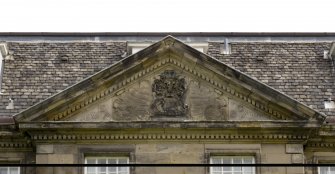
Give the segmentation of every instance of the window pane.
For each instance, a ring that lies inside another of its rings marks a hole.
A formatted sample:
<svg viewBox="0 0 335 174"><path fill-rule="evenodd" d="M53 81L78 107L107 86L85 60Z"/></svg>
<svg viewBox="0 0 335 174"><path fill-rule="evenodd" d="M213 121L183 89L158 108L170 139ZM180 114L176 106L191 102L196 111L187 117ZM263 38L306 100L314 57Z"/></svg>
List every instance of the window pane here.
<svg viewBox="0 0 335 174"><path fill-rule="evenodd" d="M87 160L87 164L95 164L96 160L94 159L87 159L86 162Z"/></svg>
<svg viewBox="0 0 335 174"><path fill-rule="evenodd" d="M215 164L252 164L254 163L254 159L251 155L250 157L248 156L245 157L241 156L218 156L214 157L211 157L210 163ZM241 167L243 166L237 167L230 167L227 166L223 167L211 167L210 170L210 174L254 174L254 167Z"/></svg>
<svg viewBox="0 0 335 174"><path fill-rule="evenodd" d="M106 167L98 167L98 173L103 174L101 173L106 173Z"/></svg>
<svg viewBox="0 0 335 174"><path fill-rule="evenodd" d="M329 167L320 167L320 174L327 174L328 168Z"/></svg>
<svg viewBox="0 0 335 174"><path fill-rule="evenodd" d="M220 172L211 172L211 174L223 174Z"/></svg>
<svg viewBox="0 0 335 174"><path fill-rule="evenodd" d="M234 157L233 160L233 164L242 164L242 158L240 157ZM242 167L233 167L233 171L242 171Z"/></svg>
<svg viewBox="0 0 335 174"><path fill-rule="evenodd" d="M98 159L98 163L96 164L106 164L106 159Z"/></svg>
<svg viewBox="0 0 335 174"><path fill-rule="evenodd" d="M108 164L116 164L117 163L116 159L108 159Z"/></svg>
<svg viewBox="0 0 335 174"><path fill-rule="evenodd" d="M127 161L129 160L125 159L119 159L119 164L127 164Z"/></svg>
<svg viewBox="0 0 335 174"><path fill-rule="evenodd" d="M129 167L119 167L119 171L122 172L127 172L127 168Z"/></svg>
<svg viewBox="0 0 335 174"><path fill-rule="evenodd" d="M222 168L220 167L212 167L212 171L215 172L221 172L222 170Z"/></svg>
<svg viewBox="0 0 335 174"><path fill-rule="evenodd" d="M116 171L116 167L108 167L108 172L111 173L115 173Z"/></svg>
<svg viewBox="0 0 335 174"><path fill-rule="evenodd" d="M232 164L232 158L230 157L223 157L222 160L222 164ZM232 167L231 166L229 167L223 167L223 171L227 171L231 172L232 171Z"/></svg>
<svg viewBox="0 0 335 174"><path fill-rule="evenodd" d="M111 173L116 173L117 172L117 168L115 167L108 167L108 172ZM108 164L117 164L117 159L108 159Z"/></svg>
<svg viewBox="0 0 335 174"><path fill-rule="evenodd" d="M10 174L19 174L19 168L17 167L10 167Z"/></svg>
<svg viewBox="0 0 335 174"><path fill-rule="evenodd" d="M243 167L243 171L246 172L252 173L253 169L252 167Z"/></svg>
<svg viewBox="0 0 335 174"><path fill-rule="evenodd" d="M87 167L87 172L90 173L95 173L95 168L97 167Z"/></svg>
<svg viewBox="0 0 335 174"><path fill-rule="evenodd" d="M221 158L212 158L211 163L214 164L221 164Z"/></svg>
<svg viewBox="0 0 335 174"><path fill-rule="evenodd" d="M252 158L247 157L243 159L243 163L246 164L252 164L253 162L253 158Z"/></svg>
<svg viewBox="0 0 335 174"><path fill-rule="evenodd" d="M7 174L8 168L6 167L0 167L0 174Z"/></svg>
<svg viewBox="0 0 335 174"><path fill-rule="evenodd" d="M98 167L87 167L86 173L84 174L129 174L129 167L114 167L100 166ZM127 164L128 162L128 158L124 157L98 157L94 158L91 157L87 158L86 159L86 163L101 164Z"/></svg>

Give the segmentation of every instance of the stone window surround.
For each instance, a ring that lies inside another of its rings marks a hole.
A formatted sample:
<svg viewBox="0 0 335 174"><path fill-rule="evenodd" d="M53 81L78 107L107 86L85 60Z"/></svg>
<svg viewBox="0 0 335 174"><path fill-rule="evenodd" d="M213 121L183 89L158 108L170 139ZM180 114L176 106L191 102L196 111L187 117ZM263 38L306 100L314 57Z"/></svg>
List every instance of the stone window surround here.
<svg viewBox="0 0 335 174"><path fill-rule="evenodd" d="M316 164L334 164L335 162L335 156L314 156L313 159L313 163ZM313 174L320 174L319 171L319 167L313 167Z"/></svg>
<svg viewBox="0 0 335 174"><path fill-rule="evenodd" d="M102 160L104 160L106 165L109 160L115 160L116 164L120 164L120 160L126 160L126 163L121 163L124 164L129 164L129 156L127 155L121 155L113 156L110 155L106 156L86 156L85 159L85 164L102 164L97 161ZM121 169L119 168L128 168L127 173L128 174L130 173L129 168L129 167L115 167L116 172L117 174L121 173L125 173L122 171L123 172L118 171ZM100 168L104 168L106 171L106 173L109 173L109 167L97 167ZM91 168L89 167L85 167L85 168L85 172L83 173L88 174L92 172L88 172L86 169ZM87 161L92 160L94 161L94 163L90 163ZM96 169L94 173L100 173Z"/></svg>
<svg viewBox="0 0 335 174"><path fill-rule="evenodd" d="M260 164L261 162L261 158L260 149L206 149L205 152L205 162L206 164L210 164L210 160L211 156L253 156L255 161L255 164ZM256 174L258 174L260 173L260 169L259 167L255 167L255 170ZM210 167L207 167L205 171L206 171L205 174L210 174Z"/></svg>
<svg viewBox="0 0 335 174"><path fill-rule="evenodd" d="M19 158L8 157L2 158L1 156L0 160L0 164L13 164L17 163L21 164L23 163L23 159ZM25 172L25 167L18 167L19 169L19 174L24 174ZM3 167L5 167L4 165Z"/></svg>
<svg viewBox="0 0 335 174"><path fill-rule="evenodd" d="M128 156L129 158L129 164L134 164L135 162L135 148L131 148L127 147L123 148L124 147L112 147L108 148L104 147L105 148L97 147L86 147L82 148L79 148L78 163L85 164L85 157L94 157L105 156L103 157L109 156L113 157L114 156ZM135 174L135 167L130 167L129 170L129 174ZM83 167L79 167L78 169L78 173L83 174L84 174L85 171Z"/></svg>

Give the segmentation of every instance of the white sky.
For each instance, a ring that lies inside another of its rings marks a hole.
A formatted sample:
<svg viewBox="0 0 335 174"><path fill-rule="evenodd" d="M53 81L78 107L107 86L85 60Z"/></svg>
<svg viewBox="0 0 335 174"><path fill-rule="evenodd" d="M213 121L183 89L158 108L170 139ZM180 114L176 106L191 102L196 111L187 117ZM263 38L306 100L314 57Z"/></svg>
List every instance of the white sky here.
<svg viewBox="0 0 335 174"><path fill-rule="evenodd" d="M0 0L0 32L333 32L335 29L335 0Z"/></svg>

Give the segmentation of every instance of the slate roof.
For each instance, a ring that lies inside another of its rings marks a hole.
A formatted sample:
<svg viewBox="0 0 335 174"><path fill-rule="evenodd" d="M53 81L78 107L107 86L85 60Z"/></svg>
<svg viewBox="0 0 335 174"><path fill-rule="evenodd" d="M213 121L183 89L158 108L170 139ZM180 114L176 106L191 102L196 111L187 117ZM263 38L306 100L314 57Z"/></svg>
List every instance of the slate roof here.
<svg viewBox="0 0 335 174"><path fill-rule="evenodd" d="M121 59L121 55L126 51L126 42L88 42L66 43L26 43L8 42L8 49L12 52L14 60L5 60L2 84L2 90L3 94L0 97L0 116L10 116L19 112L48 97L65 89L65 88L78 82L90 75ZM14 99L14 109L10 110L6 109L10 98ZM68 58L68 61L60 60Z"/></svg>
<svg viewBox="0 0 335 174"><path fill-rule="evenodd" d="M0 116L10 116L17 113L30 106L72 85L121 59L123 54L127 49L127 42L71 42L62 43L56 42L43 43L29 42L8 42L8 46L13 55L14 60L5 60L2 87L3 94L0 97ZM335 92L334 85L334 79L333 65L329 59L323 59L324 50L329 50L331 43L322 43L318 42L312 43L255 42L251 42L231 43L231 54L225 55L220 53L220 43L216 42L209 42L208 54L229 65L267 84L304 103L314 109L321 111L330 116L335 116L335 111L324 110L323 101L333 96ZM6 109L10 97L14 100L15 109L11 110ZM61 60L68 58L68 61Z"/></svg>
<svg viewBox="0 0 335 174"><path fill-rule="evenodd" d="M324 108L324 99L333 98L335 91L335 87L334 66L331 60L323 58L324 51L330 49L332 43L282 43L257 42L253 43L231 43L231 54L228 55L220 54L220 43L210 43L208 53L214 57L239 70L282 92L315 109L324 113L329 116L335 116L335 112Z"/></svg>

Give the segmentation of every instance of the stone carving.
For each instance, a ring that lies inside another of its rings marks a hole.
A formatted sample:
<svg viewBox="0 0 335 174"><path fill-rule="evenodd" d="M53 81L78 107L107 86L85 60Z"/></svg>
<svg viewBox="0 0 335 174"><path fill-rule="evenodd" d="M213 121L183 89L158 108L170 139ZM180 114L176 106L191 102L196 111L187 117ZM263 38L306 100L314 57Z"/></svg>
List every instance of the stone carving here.
<svg viewBox="0 0 335 174"><path fill-rule="evenodd" d="M154 97L153 102L151 106L152 111L154 116L185 116L187 112L188 108L185 103L186 83L185 79L178 76L175 71L171 70L165 70L162 74L158 75L161 77L159 79L155 79L152 86L152 90Z"/></svg>

